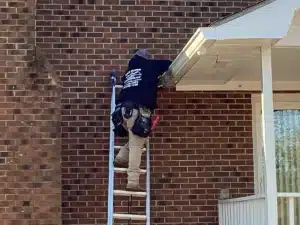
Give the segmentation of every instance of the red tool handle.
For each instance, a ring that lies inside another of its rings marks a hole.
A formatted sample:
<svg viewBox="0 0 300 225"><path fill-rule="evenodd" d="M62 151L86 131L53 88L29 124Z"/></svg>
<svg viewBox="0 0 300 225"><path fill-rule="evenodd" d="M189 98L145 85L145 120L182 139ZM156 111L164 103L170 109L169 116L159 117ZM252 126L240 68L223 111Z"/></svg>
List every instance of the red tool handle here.
<svg viewBox="0 0 300 225"><path fill-rule="evenodd" d="M152 125L151 130L155 130L154 129L156 126L158 122L159 118L159 116L153 115L152 118Z"/></svg>

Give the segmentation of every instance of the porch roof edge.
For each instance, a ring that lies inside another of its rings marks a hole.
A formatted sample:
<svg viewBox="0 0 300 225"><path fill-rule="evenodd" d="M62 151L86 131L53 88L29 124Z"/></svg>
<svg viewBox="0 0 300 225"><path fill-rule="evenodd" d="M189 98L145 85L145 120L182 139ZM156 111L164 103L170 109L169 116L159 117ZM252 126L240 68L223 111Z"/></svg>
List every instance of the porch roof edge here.
<svg viewBox="0 0 300 225"><path fill-rule="evenodd" d="M270 0L257 6L247 13L220 23L219 25L208 27L200 27L197 30L184 47L175 59L171 65L169 71L172 74L174 83L177 84L194 65L204 56L206 56L210 48L216 45L241 46L248 46L250 45L260 47L265 44L269 44L274 45L286 36L291 26L296 14L300 14L300 0Z"/></svg>

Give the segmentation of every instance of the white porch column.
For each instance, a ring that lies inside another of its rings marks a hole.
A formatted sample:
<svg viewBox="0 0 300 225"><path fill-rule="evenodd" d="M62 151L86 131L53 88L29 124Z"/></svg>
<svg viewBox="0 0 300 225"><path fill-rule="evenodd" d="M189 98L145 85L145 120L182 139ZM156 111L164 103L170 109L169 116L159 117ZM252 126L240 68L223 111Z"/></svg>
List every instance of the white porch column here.
<svg viewBox="0 0 300 225"><path fill-rule="evenodd" d="M274 123L273 110L273 99L272 76L271 46L267 46L263 46L261 50L262 52L262 93L261 97L262 111L262 132L265 166L265 190L266 202L267 210L266 221L265 225L278 225L277 200L277 193L276 170L275 143Z"/></svg>

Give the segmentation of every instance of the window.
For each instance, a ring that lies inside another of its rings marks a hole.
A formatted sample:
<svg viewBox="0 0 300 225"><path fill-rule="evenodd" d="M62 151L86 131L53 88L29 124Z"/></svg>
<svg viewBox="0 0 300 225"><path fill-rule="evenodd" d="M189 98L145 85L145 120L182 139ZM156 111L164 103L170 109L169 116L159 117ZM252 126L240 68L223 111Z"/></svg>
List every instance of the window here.
<svg viewBox="0 0 300 225"><path fill-rule="evenodd" d="M274 94L273 100L274 110L275 148L276 146L276 157L277 191L280 192L300 192L300 94ZM261 106L260 95L253 95L252 99L253 101L253 128L254 145L255 179L255 188L256 194L264 194L264 158L262 148L261 125ZM279 225L283 225L288 224L288 205L286 199L278 199L278 209ZM300 203L297 199L296 204L295 212L299 212L300 208ZM299 218L295 218L297 224Z"/></svg>
<svg viewBox="0 0 300 225"><path fill-rule="evenodd" d="M300 128L300 94L274 94L273 100L274 112L274 123L276 147L277 172L278 176L277 179L279 183L285 179L285 183L287 182L286 178L282 176L283 170L289 170L288 174L290 174L289 183L290 186L282 187L284 186L278 186L278 191L291 190L296 181L291 179L293 178L291 172L288 168L295 170L298 161L300 169L300 152L296 151L300 146L299 140ZM263 192L263 153L262 148L261 125L261 105L260 94L255 94L252 96L253 124L254 156L255 169L256 193L261 195ZM294 158L293 164L291 158ZM300 178L300 170L299 173L299 180Z"/></svg>

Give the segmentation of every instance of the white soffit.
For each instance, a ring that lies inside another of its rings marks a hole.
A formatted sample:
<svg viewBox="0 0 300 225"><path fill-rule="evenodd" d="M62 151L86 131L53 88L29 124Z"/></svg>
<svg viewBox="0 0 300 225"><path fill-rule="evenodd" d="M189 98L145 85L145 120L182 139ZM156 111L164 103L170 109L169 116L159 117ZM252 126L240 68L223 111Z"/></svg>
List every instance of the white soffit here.
<svg viewBox="0 0 300 225"><path fill-rule="evenodd" d="M176 86L177 90L260 90L260 49L263 44L271 44L275 48L287 48L291 50L291 54L285 50L274 50L274 56L275 60L281 60L281 57L288 55L300 57L299 49L295 49L300 46L300 0L272 0L245 14L220 23L215 26L202 28L198 29L172 64L170 69L177 84ZM295 84L296 80L292 81L293 85L287 80L281 79L280 75L276 74L274 84L274 89L282 90L299 89L300 85L300 77L299 83ZM281 74L287 79L293 79L295 75L300 69L300 63L294 63L299 65L288 65L292 75ZM278 73L283 71L287 71L283 68L279 68ZM282 60L280 65L285 65ZM292 61L287 59L287 63Z"/></svg>

